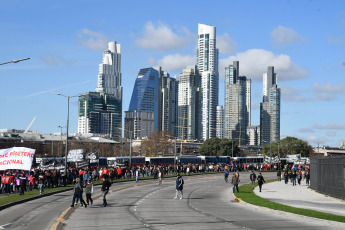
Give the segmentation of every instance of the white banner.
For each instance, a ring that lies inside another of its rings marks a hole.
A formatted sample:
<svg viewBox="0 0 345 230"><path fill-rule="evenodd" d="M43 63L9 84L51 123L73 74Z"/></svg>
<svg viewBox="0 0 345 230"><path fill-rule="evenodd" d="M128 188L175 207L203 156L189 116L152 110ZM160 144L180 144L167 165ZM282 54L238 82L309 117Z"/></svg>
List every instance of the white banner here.
<svg viewBox="0 0 345 230"><path fill-rule="evenodd" d="M85 158L85 154L86 150L84 149L73 149L75 150L70 150L68 153L67 158L67 162L72 162L83 161Z"/></svg>
<svg viewBox="0 0 345 230"><path fill-rule="evenodd" d="M33 149L22 147L12 147L14 148L5 149L1 149L0 152L0 170L15 169L21 170L25 170L29 171L31 169L32 163L35 153L35 149Z"/></svg>

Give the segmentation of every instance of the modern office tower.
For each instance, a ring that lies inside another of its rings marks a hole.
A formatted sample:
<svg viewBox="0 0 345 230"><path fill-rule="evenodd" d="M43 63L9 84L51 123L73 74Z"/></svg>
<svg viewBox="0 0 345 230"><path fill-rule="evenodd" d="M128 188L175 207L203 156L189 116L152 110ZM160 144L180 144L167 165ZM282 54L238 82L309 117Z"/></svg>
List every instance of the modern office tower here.
<svg viewBox="0 0 345 230"><path fill-rule="evenodd" d="M79 105L78 128L78 133L85 134L98 134L105 135L112 139L118 140L121 135L121 130L119 129L121 126L121 116L118 115L122 113L122 105L120 100L114 96L114 95L102 92L88 92L80 96L79 97Z"/></svg>
<svg viewBox="0 0 345 230"><path fill-rule="evenodd" d="M96 92L100 92L112 95L120 102L121 106L121 110L117 113L118 118L121 122L119 124L116 128L122 128L122 101L121 70L121 45L116 43L116 41L108 42L108 50L104 51L103 57L102 64L99 64L98 84L97 85ZM120 135L121 137L121 132Z"/></svg>
<svg viewBox="0 0 345 230"><path fill-rule="evenodd" d="M159 72L160 85L159 87L160 91L159 102L160 107L159 110L159 130L164 131L168 131L171 135L176 136L177 116L177 83L175 78L171 78L168 73L161 70L160 66L158 70Z"/></svg>
<svg viewBox="0 0 345 230"><path fill-rule="evenodd" d="M260 105L260 145L268 144L275 141L280 140L280 110L281 92L280 88L277 88L277 77L273 66L268 66L268 72L263 74L263 101Z"/></svg>
<svg viewBox="0 0 345 230"><path fill-rule="evenodd" d="M252 146L258 146L260 141L260 126L248 126L247 129L247 145Z"/></svg>
<svg viewBox="0 0 345 230"><path fill-rule="evenodd" d="M224 125L224 113L223 106L217 106L217 118L216 133L216 137L220 138L220 139L224 138L223 132L224 128L223 129Z"/></svg>
<svg viewBox="0 0 345 230"><path fill-rule="evenodd" d="M216 47L216 28L212 26L202 24L198 24L198 38L197 61L197 65L199 72L201 76L201 96L202 102L201 113L202 119L200 123L201 127L202 139L205 140L216 136L216 120L218 100L219 86L218 61L218 50Z"/></svg>
<svg viewBox="0 0 345 230"><path fill-rule="evenodd" d="M247 136L246 132L247 128L250 124L251 108L251 80L243 76L239 76L239 62L234 60L233 64L225 68L225 92L224 115L224 137L233 140L240 145L245 145L247 142Z"/></svg>
<svg viewBox="0 0 345 230"><path fill-rule="evenodd" d="M133 139L141 139L150 135L154 130L154 123L155 119L153 111L146 111L134 110L132 111L125 111L125 128L124 135L126 138Z"/></svg>
<svg viewBox="0 0 345 230"><path fill-rule="evenodd" d="M126 111L125 126L129 128L125 132L125 137L129 138L130 133L133 133L132 139L136 139L142 136L137 134L141 133L142 125L142 123L135 122L136 119L141 116L126 116L133 113L130 112L142 112L144 111L152 113L153 124L148 135L154 131L159 129L159 90L159 70L149 67L151 68L145 68L140 70L137 76L132 95L128 111ZM147 127L151 127L152 120L149 120L150 124L143 125ZM133 125L129 124L133 123Z"/></svg>
<svg viewBox="0 0 345 230"><path fill-rule="evenodd" d="M199 95L201 77L196 66L190 68L184 69L182 73L178 76L178 115L177 119L178 123L178 128L177 137L181 139L188 140L193 140L198 139L203 137L199 135L201 126L200 121L201 116L199 111L200 93Z"/></svg>
<svg viewBox="0 0 345 230"><path fill-rule="evenodd" d="M116 43L116 41L108 42L108 49L104 52L102 64L99 65L98 84L95 92L102 92L115 95L114 96L122 102L122 98L121 75L121 45Z"/></svg>

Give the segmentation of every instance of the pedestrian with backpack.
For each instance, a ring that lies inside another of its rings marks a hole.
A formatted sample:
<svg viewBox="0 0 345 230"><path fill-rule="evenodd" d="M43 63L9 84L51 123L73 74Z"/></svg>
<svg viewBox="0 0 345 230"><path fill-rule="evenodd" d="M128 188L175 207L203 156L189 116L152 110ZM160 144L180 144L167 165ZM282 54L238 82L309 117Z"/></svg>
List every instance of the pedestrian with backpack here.
<svg viewBox="0 0 345 230"><path fill-rule="evenodd" d="M176 184L176 194L174 198L174 199L178 199L178 195L179 193L181 194L180 199L183 199L183 187L184 181L181 175L179 174L177 175Z"/></svg>

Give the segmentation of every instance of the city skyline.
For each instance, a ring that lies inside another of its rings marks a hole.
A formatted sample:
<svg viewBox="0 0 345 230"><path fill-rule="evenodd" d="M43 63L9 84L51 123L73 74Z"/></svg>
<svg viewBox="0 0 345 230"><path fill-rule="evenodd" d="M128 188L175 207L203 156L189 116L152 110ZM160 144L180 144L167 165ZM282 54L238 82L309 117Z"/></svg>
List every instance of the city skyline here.
<svg viewBox="0 0 345 230"><path fill-rule="evenodd" d="M345 5L342 1L334 1L331 5L321 1L301 2L282 1L278 4L273 1L239 3L222 1L215 5L205 6L196 6L194 2L177 1L163 5L156 0L149 11L155 16L142 15L140 19L135 17L146 4L138 2L134 8L128 3L111 3L107 8L97 5L95 1L89 1L81 5L79 1L69 3L68 10L64 1L57 3L16 1L0 3L1 24L3 29L0 43L1 63L30 56L28 61L0 66L2 91L0 97L0 105L3 112L0 116L0 129L25 129L36 115L37 117L31 129L46 133L60 133L58 126L66 126L67 99L54 95L51 91L72 96L96 90L99 62L106 48L107 42L116 41L121 45L123 100L123 111L127 110L137 73L142 68L160 66L172 76L178 75L189 65L195 65L196 59L197 23L203 23L217 28L217 47L219 51L219 105L224 105L224 80L225 68L235 60L241 62L241 74L252 79L252 104L251 125L259 125L259 104L262 99L262 74L267 71L267 66L274 66L281 92L281 137L294 136L308 141L313 146L321 145L340 146L340 141L345 139L344 106L342 106L345 92L345 59L343 55L345 47L345 40L341 32L345 27L345 12L338 9L343 9ZM70 133L77 133L78 106L77 99L72 99L70 109ZM180 12L180 18L165 16L163 9ZM199 11L192 17L187 10L195 6ZM229 17L225 9L229 5L236 9ZM111 8L116 6L119 10L116 15L110 16ZM242 12L247 12L250 18L243 18ZM266 10L270 10L270 15L261 16Z"/></svg>

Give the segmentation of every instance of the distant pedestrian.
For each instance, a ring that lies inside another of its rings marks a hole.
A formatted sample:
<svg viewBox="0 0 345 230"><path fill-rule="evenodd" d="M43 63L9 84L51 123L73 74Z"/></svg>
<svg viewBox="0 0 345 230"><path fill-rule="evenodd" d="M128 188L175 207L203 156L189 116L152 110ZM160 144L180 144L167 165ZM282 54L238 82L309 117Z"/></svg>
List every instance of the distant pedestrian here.
<svg viewBox="0 0 345 230"><path fill-rule="evenodd" d="M139 172L139 170L137 168L135 172L136 184L138 182Z"/></svg>
<svg viewBox="0 0 345 230"><path fill-rule="evenodd" d="M103 178L103 182L101 190L103 194L103 206L106 207L107 205L106 195L108 194L110 186L111 186L111 184L108 180L108 176L104 175Z"/></svg>
<svg viewBox="0 0 345 230"><path fill-rule="evenodd" d="M90 177L87 181L87 183L85 185L85 190L87 205L91 204L90 203L90 201L92 205L93 203L92 195L93 193L93 182L92 184Z"/></svg>
<svg viewBox="0 0 345 230"><path fill-rule="evenodd" d="M235 191L235 187L237 190L237 192L239 192L238 185L240 182L238 175L237 177L236 174L233 174L232 181L231 183L233 184L233 194Z"/></svg>
<svg viewBox="0 0 345 230"><path fill-rule="evenodd" d="M282 171L278 170L277 175L277 179L280 183L281 179L281 172Z"/></svg>
<svg viewBox="0 0 345 230"><path fill-rule="evenodd" d="M41 196L43 193L44 189L45 175L44 177L43 173L40 173L39 177L38 178L38 188L40 192Z"/></svg>
<svg viewBox="0 0 345 230"><path fill-rule="evenodd" d="M229 172L227 169L224 175L224 178L227 183L228 181Z"/></svg>
<svg viewBox="0 0 345 230"><path fill-rule="evenodd" d="M261 173L259 173L259 175L257 179L258 180L259 190L261 193L263 183L265 183L264 177L263 177Z"/></svg>
<svg viewBox="0 0 345 230"><path fill-rule="evenodd" d="M292 175L291 175L293 187L294 186L296 185L296 180L297 176L296 171L293 171Z"/></svg>
<svg viewBox="0 0 345 230"><path fill-rule="evenodd" d="M176 193L174 199L178 199L178 195L179 193L181 194L180 199L183 199L183 187L184 181L181 175L179 174L177 175L176 184Z"/></svg>
<svg viewBox="0 0 345 230"><path fill-rule="evenodd" d="M80 178L76 178L74 188L74 193L71 207L74 207L75 201L79 199L81 204L83 205L84 203L86 209L87 207L87 205L83 199L82 196L83 189L80 182Z"/></svg>
<svg viewBox="0 0 345 230"><path fill-rule="evenodd" d="M310 172L308 171L306 171L305 175L306 181L306 185L309 186L310 178Z"/></svg>
<svg viewBox="0 0 345 230"><path fill-rule="evenodd" d="M257 177L255 173L254 172L253 170L252 173L250 174L250 178L252 185L254 191L255 188L255 182Z"/></svg>
<svg viewBox="0 0 345 230"><path fill-rule="evenodd" d="M159 185L162 185L162 173L159 169L158 171L158 177Z"/></svg>
<svg viewBox="0 0 345 230"><path fill-rule="evenodd" d="M27 179L24 175L24 173L21 173L19 177L20 183L20 195L24 195L24 191L26 190L26 181Z"/></svg>
<svg viewBox="0 0 345 230"><path fill-rule="evenodd" d="M284 176L285 184L288 184L288 173L287 169L284 173Z"/></svg>
<svg viewBox="0 0 345 230"><path fill-rule="evenodd" d="M302 171L298 171L300 172L297 172L297 180L299 185L301 185L302 175Z"/></svg>

